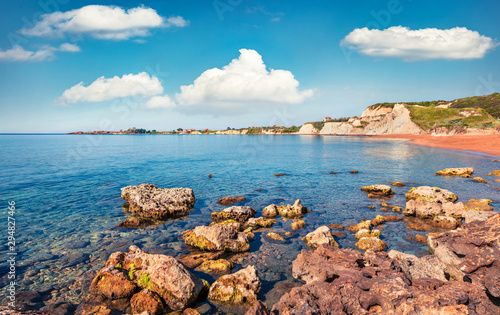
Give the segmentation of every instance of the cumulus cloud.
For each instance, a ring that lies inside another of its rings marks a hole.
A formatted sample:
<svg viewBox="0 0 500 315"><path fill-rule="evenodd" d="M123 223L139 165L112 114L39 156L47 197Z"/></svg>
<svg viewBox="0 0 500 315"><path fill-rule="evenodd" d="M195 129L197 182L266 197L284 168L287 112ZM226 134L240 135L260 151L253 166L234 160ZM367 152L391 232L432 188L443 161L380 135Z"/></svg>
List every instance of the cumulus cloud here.
<svg viewBox="0 0 500 315"><path fill-rule="evenodd" d="M347 46L350 48L359 50L361 54L374 57L387 57L402 58L409 61L419 60L440 59L448 59L452 60L461 59L476 59L484 57L485 54L498 45L491 38L481 35L478 32L469 30L464 27L457 27L449 29L442 29L430 28L415 30L410 30L408 27L396 26L384 30L370 29L366 28L356 29L351 32L341 41L341 45Z"/></svg>
<svg viewBox="0 0 500 315"><path fill-rule="evenodd" d="M144 98L163 93L163 88L158 78L154 76L150 76L145 71L136 75L132 74L126 74L121 77L115 76L111 78L100 77L88 86L84 86L82 82L64 91L62 95L56 102L60 105L67 105L82 102L98 102L127 97L137 97Z"/></svg>
<svg viewBox="0 0 500 315"><path fill-rule="evenodd" d="M11 49L3 51L4 50L0 50L0 61L31 62L37 62L49 60L53 59L55 55L54 52L58 51L67 52L79 52L80 48L76 45L67 43L63 43L57 48L49 46L45 46L37 51L33 51L25 50L22 46L18 45L15 46Z"/></svg>
<svg viewBox="0 0 500 315"><path fill-rule="evenodd" d="M42 37L50 37L77 34L82 34L91 36L100 39L123 40L133 37L142 37L150 35L150 29L170 26L183 27L188 25L188 21L184 20L181 16L173 17L166 19L158 14L156 10L142 6L125 10L116 6L94 5L89 5L81 8L63 12L58 12L42 15L40 21L32 28L21 29L20 32L26 35Z"/></svg>
<svg viewBox="0 0 500 315"><path fill-rule="evenodd" d="M174 101L167 95L156 95L158 96L154 96L147 101L144 106L149 109L159 109L174 108L176 105Z"/></svg>
<svg viewBox="0 0 500 315"><path fill-rule="evenodd" d="M207 70L200 75L191 85L181 86L181 92L175 96L178 106L186 110L190 107L207 112L218 112L222 109L242 111L256 105L298 104L313 95L313 90L299 90L299 83L290 71L284 70L268 70L261 57L255 50L241 49L239 58L233 60L221 69L215 68Z"/></svg>

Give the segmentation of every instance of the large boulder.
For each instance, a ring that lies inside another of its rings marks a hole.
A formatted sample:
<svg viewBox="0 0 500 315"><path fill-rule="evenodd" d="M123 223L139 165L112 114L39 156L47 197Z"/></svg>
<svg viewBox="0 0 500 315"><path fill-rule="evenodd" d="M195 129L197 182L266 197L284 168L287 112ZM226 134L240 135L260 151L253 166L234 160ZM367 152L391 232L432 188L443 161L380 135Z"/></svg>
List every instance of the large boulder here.
<svg viewBox="0 0 500 315"><path fill-rule="evenodd" d="M486 290L493 296L500 298L500 214L496 214L483 221L476 220L469 223L464 224L461 229L428 236L428 248L433 253L445 264L459 271L456 277L463 281L471 282L476 285Z"/></svg>
<svg viewBox="0 0 500 315"><path fill-rule="evenodd" d="M335 241L333 236L331 233L330 229L326 226L321 226L314 231L309 233L304 237L301 239L311 248L316 248L323 244L329 244L335 246L339 246L337 242Z"/></svg>
<svg viewBox="0 0 500 315"><path fill-rule="evenodd" d="M350 249L341 249L327 245L323 245L313 252L303 250L293 263L292 272L294 277L306 282L304 286L293 288L289 293L285 294L273 308L273 312L280 314L369 314L375 312L383 314L451 314L452 310L459 314L495 314L499 310L497 306L493 305L484 292L479 288L469 283L444 281L428 278L414 278L404 273L397 262L389 258L386 253L368 252L364 254Z"/></svg>
<svg viewBox="0 0 500 315"><path fill-rule="evenodd" d="M190 213L194 208L194 204L196 200L192 189L186 188L181 188L161 189L152 184L142 184L138 186L128 186L121 189L121 197L129 203L128 211L135 213L139 216L152 219L163 220L170 218L184 216Z"/></svg>
<svg viewBox="0 0 500 315"><path fill-rule="evenodd" d="M233 206L228 208L227 208L222 211L218 212L213 212L211 215L212 221L217 222L228 220L235 220L241 223L245 223L249 218L253 218L257 212L253 208L246 206Z"/></svg>
<svg viewBox="0 0 500 315"><path fill-rule="evenodd" d="M206 251L216 251L239 252L247 251L250 249L249 238L246 233L239 232L227 225L219 225L205 226L199 226L192 230L188 230L183 233L182 236L187 245Z"/></svg>
<svg viewBox="0 0 500 315"><path fill-rule="evenodd" d="M436 172L437 175L453 176L460 175L466 175L464 174L470 175L474 172L474 168L470 167L465 167L467 168L449 168L441 170Z"/></svg>
<svg viewBox="0 0 500 315"><path fill-rule="evenodd" d="M205 282L195 277L177 260L171 256L150 254L140 249L136 246L130 246L128 253L118 252L111 254L105 266L93 280L89 292L93 295L102 295L109 299L129 298L136 292L143 289L139 295L135 294L132 298L132 308L147 309L160 311L165 303L172 310L180 310L195 302L207 287Z"/></svg>
<svg viewBox="0 0 500 315"><path fill-rule="evenodd" d="M395 194L394 193L394 192L390 186L386 185L381 185L375 184L377 185L373 185L362 187L361 190L368 193L368 197L389 197Z"/></svg>
<svg viewBox="0 0 500 315"><path fill-rule="evenodd" d="M458 219L462 219L466 210L465 205L461 202L456 203L457 197L455 194L447 190L436 187L425 186L421 186L416 188L412 188L406 195L406 207L403 213L409 216L416 216L420 218L427 218L431 219L437 216L450 216Z"/></svg>
<svg viewBox="0 0 500 315"><path fill-rule="evenodd" d="M232 274L219 277L210 287L208 298L213 301L229 303L233 304L252 303L258 300L260 290L261 286L261 282L257 274L257 270L252 266L245 267L246 268Z"/></svg>

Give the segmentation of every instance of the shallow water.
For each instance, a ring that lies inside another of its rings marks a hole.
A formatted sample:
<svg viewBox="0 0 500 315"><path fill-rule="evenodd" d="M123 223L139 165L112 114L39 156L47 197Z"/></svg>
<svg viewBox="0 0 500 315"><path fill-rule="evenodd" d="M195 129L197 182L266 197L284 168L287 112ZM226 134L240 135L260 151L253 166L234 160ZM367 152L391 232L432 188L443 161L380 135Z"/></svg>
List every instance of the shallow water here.
<svg viewBox="0 0 500 315"><path fill-rule="evenodd" d="M452 190L462 202L472 198L491 198L496 212L500 207L499 183L495 183L485 174L500 167L489 155L414 146L405 141L363 137L275 136L155 135L144 136L62 135L0 135L0 142L0 203L2 207L3 242L0 246L2 257L7 253L7 201L16 201L17 255L17 290L34 290L42 293L46 304L67 301L77 304L81 302L92 278L113 251L125 251L134 244L150 252L178 256L189 252L180 236L182 232L210 222L210 213L224 208L216 203L219 198L229 196L245 196L247 200L236 205L248 205L257 210L260 217L262 208L272 203L285 204L300 198L313 212L305 215L306 226L282 243L264 238L266 232L289 232L291 222L280 219L271 229L257 233L249 254L237 258L236 270L251 264L255 265L263 282L261 298L269 304L275 303L282 291L293 285L290 266L301 249L308 249L300 238L322 225L335 223L347 225L382 214L378 199L370 199L360 190L361 186L399 181L406 183L407 187L394 187L396 195L387 203L404 207L404 194L413 186L430 185ZM194 190L197 200L194 210L187 219L175 220L143 229L121 229L113 226L130 216L122 210L121 187L151 182L159 187L188 187ZM381 237L390 248L418 255L426 254L426 247L409 241L405 237L426 233L409 230L403 222L384 223ZM484 185L465 178L433 176L441 168L473 166L476 174L490 181ZM218 309L229 312L224 306L215 306L206 302L197 307L201 313L212 314ZM346 237L337 240L342 248L354 248L355 237L345 230ZM7 283L7 263L2 259L0 284L3 294ZM196 276L214 281L212 276L194 271ZM359 174L350 174L350 170L358 170ZM274 173L286 173L277 178ZM244 311L232 309L235 314Z"/></svg>

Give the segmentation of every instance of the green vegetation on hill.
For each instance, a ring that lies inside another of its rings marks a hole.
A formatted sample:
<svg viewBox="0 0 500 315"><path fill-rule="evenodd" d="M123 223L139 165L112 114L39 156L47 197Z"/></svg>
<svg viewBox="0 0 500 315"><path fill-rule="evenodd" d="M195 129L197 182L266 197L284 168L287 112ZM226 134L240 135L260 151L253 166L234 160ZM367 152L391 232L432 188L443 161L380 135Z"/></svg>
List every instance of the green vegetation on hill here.
<svg viewBox="0 0 500 315"><path fill-rule="evenodd" d="M500 117L500 93L495 93L488 95L471 97L460 99L455 100L452 105L453 108L469 108L467 107L483 108L492 116L498 120Z"/></svg>
<svg viewBox="0 0 500 315"><path fill-rule="evenodd" d="M483 109L479 108L447 108L425 107L411 105L406 106L410 111L412 121L416 123L421 128L426 131L429 131L433 126L442 127L449 127L447 128L460 127L486 128L495 126L496 120ZM459 113L463 111L477 112L480 116L473 115L466 117Z"/></svg>

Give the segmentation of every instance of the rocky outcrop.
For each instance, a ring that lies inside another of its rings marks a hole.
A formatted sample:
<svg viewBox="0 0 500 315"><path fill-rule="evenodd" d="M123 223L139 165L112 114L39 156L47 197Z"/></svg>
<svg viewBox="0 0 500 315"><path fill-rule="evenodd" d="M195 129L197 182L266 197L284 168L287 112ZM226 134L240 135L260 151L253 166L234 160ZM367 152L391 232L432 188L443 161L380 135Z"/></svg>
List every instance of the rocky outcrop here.
<svg viewBox="0 0 500 315"><path fill-rule="evenodd" d="M376 108L368 107L363 113L361 117L350 118L348 122L326 122L320 133L326 135L370 135L393 134L421 134L425 132L411 120L410 111L406 108L404 104L396 104L393 108L380 106Z"/></svg>
<svg viewBox="0 0 500 315"><path fill-rule="evenodd" d="M464 281L469 282L487 290L489 294L496 297L500 297L500 214L496 214L483 221L475 220L469 223L464 224L461 229L428 236L428 246L430 251L444 263L452 268L458 269L458 274L454 275L457 279Z"/></svg>
<svg viewBox="0 0 500 315"><path fill-rule="evenodd" d="M398 262L389 258L386 253L379 253L369 252L362 254L356 251L347 249L339 249L332 246L324 245L313 252L303 250L293 263L292 271L293 277L307 282L303 286L294 288L282 297L278 303L274 305L273 312L281 314L368 314L377 312L381 314L454 314L494 314L498 311L498 307L492 304L484 292L470 283L442 281L437 279L425 278L413 278L402 271Z"/></svg>
<svg viewBox="0 0 500 315"><path fill-rule="evenodd" d="M380 185L376 184L378 185L374 185L366 186L362 187L361 190L368 193L368 197L389 197L395 194L394 193L394 192L390 186L386 185Z"/></svg>
<svg viewBox="0 0 500 315"><path fill-rule="evenodd" d="M436 172L437 175L453 176L462 175L470 175L474 172L474 168L470 167L465 167L467 168L449 168L441 170Z"/></svg>
<svg viewBox="0 0 500 315"><path fill-rule="evenodd" d="M99 272L90 285L88 301L95 300L95 296L103 296L109 300L120 300L132 298L130 301L132 308L147 310L155 314L162 312L164 304L171 310L180 310L195 302L207 287L203 281L195 277L178 261L172 257L164 255L152 255L134 246L130 246L128 253L116 252L110 255L105 267ZM114 303L108 303L108 307ZM92 308L88 304L86 308Z"/></svg>
<svg viewBox="0 0 500 315"><path fill-rule="evenodd" d="M196 199L192 190L188 188L181 188L161 189L151 184L142 184L138 186L128 186L121 189L121 197L128 202L128 211L135 213L139 216L146 218L150 218L160 220L164 220L168 218L178 217L186 215L193 210Z"/></svg>
<svg viewBox="0 0 500 315"><path fill-rule="evenodd" d="M245 233L239 232L229 226L217 224L218 225L206 226L199 226L194 229L183 232L182 237L187 245L206 251L216 251L239 252L248 251L250 247L248 237Z"/></svg>
<svg viewBox="0 0 500 315"><path fill-rule="evenodd" d="M297 133L298 134L309 135L314 134L318 134L319 132L319 130L315 128L312 124L304 124L299 130Z"/></svg>
<svg viewBox="0 0 500 315"><path fill-rule="evenodd" d="M257 274L257 270L252 266L248 266L248 267L232 274L222 276L211 285L210 288L208 298L214 301L236 304L247 303L252 303L258 300L260 290L261 286L261 282Z"/></svg>
<svg viewBox="0 0 500 315"><path fill-rule="evenodd" d="M314 249L318 247L323 244L327 244L335 246L339 246L332 235L330 229L326 226L321 226L314 231L309 233L304 237L302 239L310 248Z"/></svg>
<svg viewBox="0 0 500 315"><path fill-rule="evenodd" d="M250 207L246 206L234 206L227 208L220 212L212 212L211 217L214 222L218 222L228 220L234 220L238 221L242 223L246 222L249 218L253 218L256 214L256 210Z"/></svg>
<svg viewBox="0 0 500 315"><path fill-rule="evenodd" d="M427 218L431 219L440 216L449 216L458 219L462 219L466 210L465 205L461 202L455 203L457 196L453 193L447 190L436 187L425 186L421 186L417 188L413 188L405 195L407 200L404 214L410 216L416 216L420 218Z"/></svg>

